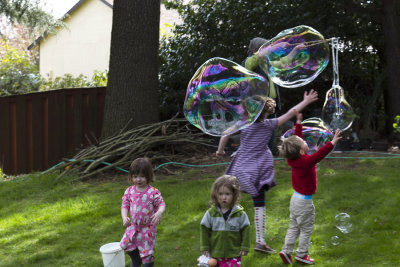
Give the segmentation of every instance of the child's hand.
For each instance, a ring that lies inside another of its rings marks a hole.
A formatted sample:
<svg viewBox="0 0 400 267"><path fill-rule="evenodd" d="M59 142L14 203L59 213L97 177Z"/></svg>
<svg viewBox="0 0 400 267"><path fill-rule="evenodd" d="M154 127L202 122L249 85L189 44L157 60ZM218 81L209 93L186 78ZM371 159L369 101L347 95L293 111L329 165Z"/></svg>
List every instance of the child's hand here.
<svg viewBox="0 0 400 267"><path fill-rule="evenodd" d="M216 151L216 156L220 157L225 156L225 151L220 152L222 151Z"/></svg>
<svg viewBox="0 0 400 267"><path fill-rule="evenodd" d="M162 213L161 210L159 210L151 216L152 222L152 224L159 224L161 220Z"/></svg>
<svg viewBox="0 0 400 267"><path fill-rule="evenodd" d="M312 89L311 88L310 92L305 91L304 94L304 101L308 102L306 103L311 103L317 100L318 98L318 93Z"/></svg>
<svg viewBox="0 0 400 267"><path fill-rule="evenodd" d="M340 129L337 129L335 132L334 136L332 141L331 141L333 145L336 145L338 141L342 138L340 135L341 132Z"/></svg>
<svg viewBox="0 0 400 267"><path fill-rule="evenodd" d="M247 251L240 251L240 256L245 256L249 253Z"/></svg>
<svg viewBox="0 0 400 267"><path fill-rule="evenodd" d="M207 257L209 257L210 256L208 251L203 251L202 254Z"/></svg>
<svg viewBox="0 0 400 267"><path fill-rule="evenodd" d="M128 226L130 222L130 218L128 217L124 217L123 220L123 226L126 227Z"/></svg>
<svg viewBox="0 0 400 267"><path fill-rule="evenodd" d="M299 113L297 109L293 109L293 111L296 117L296 122L297 124L301 124L301 123L303 119L302 113Z"/></svg>

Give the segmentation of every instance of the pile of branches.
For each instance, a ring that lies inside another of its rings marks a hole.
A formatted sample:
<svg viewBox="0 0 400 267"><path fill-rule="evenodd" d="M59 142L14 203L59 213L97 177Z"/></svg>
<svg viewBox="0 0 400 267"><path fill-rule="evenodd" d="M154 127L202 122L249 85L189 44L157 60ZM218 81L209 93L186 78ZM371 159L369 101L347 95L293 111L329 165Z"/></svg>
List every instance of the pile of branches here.
<svg viewBox="0 0 400 267"><path fill-rule="evenodd" d="M63 159L65 160L50 171L62 171L55 181L57 181L65 175L77 172L80 180L106 171L112 169L128 170L132 161L136 158L145 156L151 158L152 162L163 161L173 161L180 157L194 152L193 150L197 147L211 146L212 140L208 138L202 133L196 130L184 119L173 119L157 123L144 125L133 129L126 130L122 130L117 134L88 147L82 150L71 159Z"/></svg>

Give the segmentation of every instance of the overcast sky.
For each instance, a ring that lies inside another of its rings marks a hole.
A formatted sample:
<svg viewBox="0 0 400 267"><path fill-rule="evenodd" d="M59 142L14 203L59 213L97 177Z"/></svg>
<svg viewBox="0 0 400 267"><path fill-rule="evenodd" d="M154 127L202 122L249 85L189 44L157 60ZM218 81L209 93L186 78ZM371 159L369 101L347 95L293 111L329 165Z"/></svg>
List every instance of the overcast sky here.
<svg viewBox="0 0 400 267"><path fill-rule="evenodd" d="M51 13L54 17L59 18L62 16L79 1L77 0L41 0L42 5L43 4L45 11Z"/></svg>

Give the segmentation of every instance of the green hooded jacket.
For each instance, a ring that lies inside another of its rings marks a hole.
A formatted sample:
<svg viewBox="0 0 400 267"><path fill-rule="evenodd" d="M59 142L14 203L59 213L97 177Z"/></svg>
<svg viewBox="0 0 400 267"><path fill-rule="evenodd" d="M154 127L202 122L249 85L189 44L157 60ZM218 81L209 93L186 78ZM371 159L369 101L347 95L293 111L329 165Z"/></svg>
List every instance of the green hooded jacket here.
<svg viewBox="0 0 400 267"><path fill-rule="evenodd" d="M211 257L218 258L232 258L240 256L240 251L244 251L248 252L250 248L250 223L248 217L243 208L239 205L235 205L232 210L226 222L219 207L214 206L207 210L201 221L200 238L200 250L209 252Z"/></svg>

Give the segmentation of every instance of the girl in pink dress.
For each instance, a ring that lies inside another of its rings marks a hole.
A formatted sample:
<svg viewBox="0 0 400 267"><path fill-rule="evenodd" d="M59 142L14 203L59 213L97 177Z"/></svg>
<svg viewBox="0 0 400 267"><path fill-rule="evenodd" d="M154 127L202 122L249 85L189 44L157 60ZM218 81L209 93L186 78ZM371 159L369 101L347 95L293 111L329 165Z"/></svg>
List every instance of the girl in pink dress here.
<svg viewBox="0 0 400 267"><path fill-rule="evenodd" d="M149 184L154 181L154 175L151 163L148 158L138 158L131 163L128 179L134 185L127 188L122 198L121 214L124 227L127 227L119 245L128 253L132 260L132 267L140 267L143 262L143 267L150 267L154 266L154 246L156 235L156 225L160 223L161 217L165 209L165 203L161 195L160 191Z"/></svg>

